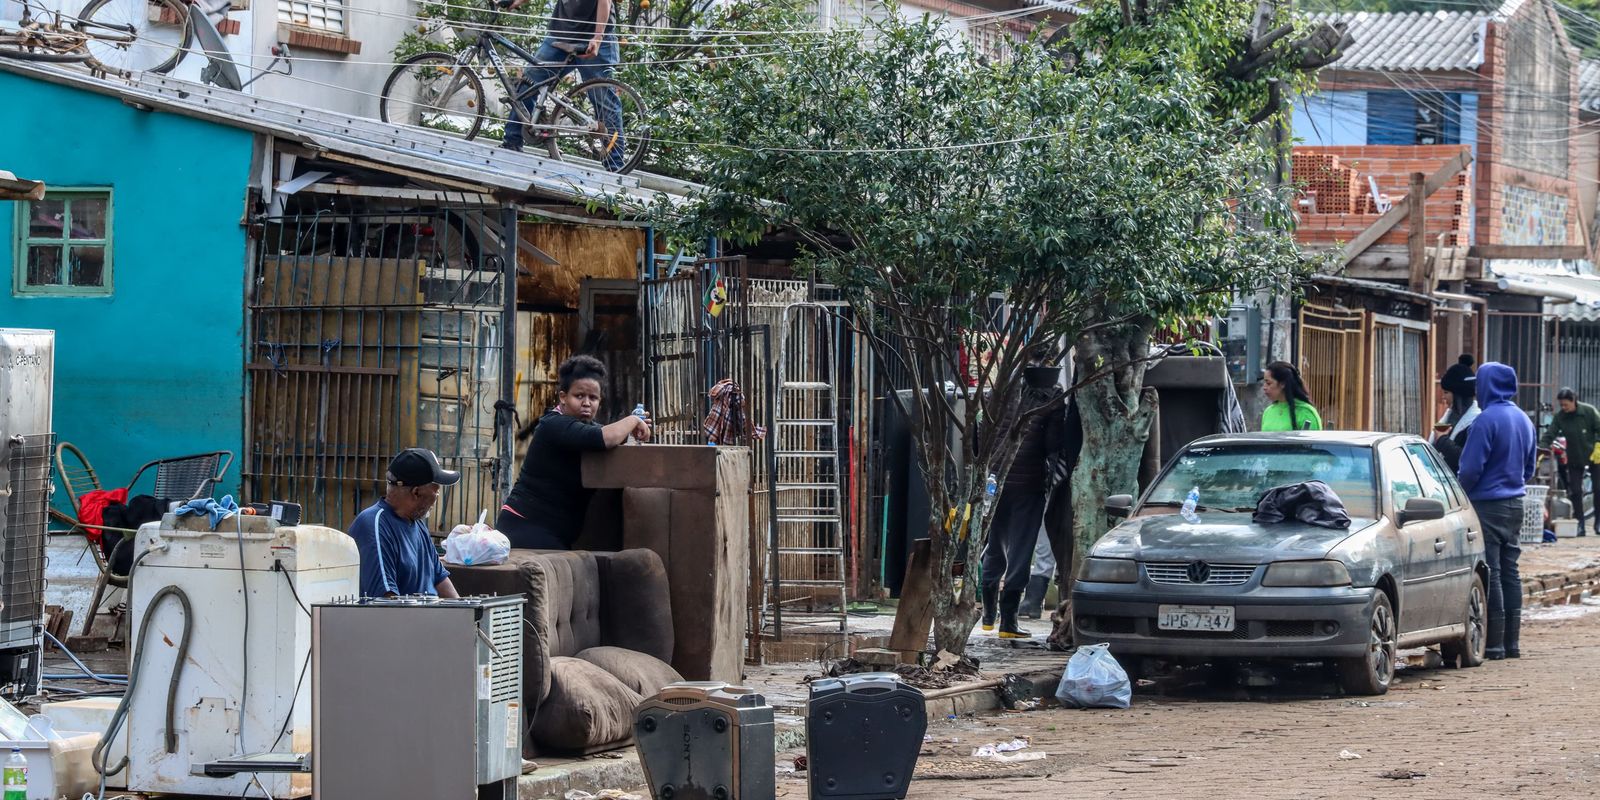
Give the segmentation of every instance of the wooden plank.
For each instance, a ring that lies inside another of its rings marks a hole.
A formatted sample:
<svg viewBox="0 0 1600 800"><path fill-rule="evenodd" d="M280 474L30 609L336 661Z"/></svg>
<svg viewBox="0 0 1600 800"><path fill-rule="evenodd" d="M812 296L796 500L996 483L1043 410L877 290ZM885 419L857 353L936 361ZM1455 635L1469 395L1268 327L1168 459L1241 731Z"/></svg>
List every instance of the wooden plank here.
<svg viewBox="0 0 1600 800"><path fill-rule="evenodd" d="M1426 290L1427 259L1426 248L1426 237L1425 186L1426 176L1420 172L1413 172L1410 176L1409 186L1406 201L1411 207L1409 218L1409 230L1407 240L1409 275L1409 285L1413 291L1422 292Z"/></svg>
<svg viewBox="0 0 1600 800"><path fill-rule="evenodd" d="M1587 258L1587 249L1581 245L1520 245L1491 244L1472 246L1469 251L1469 257L1484 259L1547 259L1574 260Z"/></svg>
<svg viewBox="0 0 1600 800"><path fill-rule="evenodd" d="M889 641L889 648L903 652L920 652L926 649L933 618L931 591L932 584L931 563L931 541L927 539L915 540L907 565L893 629Z"/></svg>
<svg viewBox="0 0 1600 800"><path fill-rule="evenodd" d="M1409 214L1410 203L1401 202L1396 204L1375 222L1346 245L1337 263L1341 268L1367 249ZM1423 189L1424 199L1441 188L1462 170L1472 163L1471 152L1464 151L1456 157L1447 162L1426 179Z"/></svg>
<svg viewBox="0 0 1600 800"><path fill-rule="evenodd" d="M44 199L46 189L44 182L18 179L12 172L0 171L0 200L13 201L35 201Z"/></svg>
<svg viewBox="0 0 1600 800"><path fill-rule="evenodd" d="M737 682L742 679L747 625L748 589L744 578L750 572L749 521L750 456L745 448L718 448L716 467L716 521L714 634L715 642L712 657L712 679Z"/></svg>

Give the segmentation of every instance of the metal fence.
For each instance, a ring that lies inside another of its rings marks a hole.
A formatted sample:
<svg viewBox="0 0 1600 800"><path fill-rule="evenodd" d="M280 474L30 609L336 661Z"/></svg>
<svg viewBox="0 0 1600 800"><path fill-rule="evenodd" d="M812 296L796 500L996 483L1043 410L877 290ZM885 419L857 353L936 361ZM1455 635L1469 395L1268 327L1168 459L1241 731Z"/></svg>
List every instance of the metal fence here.
<svg viewBox="0 0 1600 800"><path fill-rule="evenodd" d="M1325 427L1330 429L1359 430L1366 427L1368 404L1366 386L1367 325L1365 313L1359 310L1349 311L1309 304L1300 308L1300 351L1299 366L1313 400L1320 408Z"/></svg>
<svg viewBox="0 0 1600 800"><path fill-rule="evenodd" d="M497 437L497 425L508 426L509 415L497 414L496 403L506 398L506 342L510 324L500 210L475 207L384 208L304 209L265 221L249 302L246 492L253 499L282 499L303 503L306 520L341 528L382 493L386 463L398 450L416 445L434 450L447 468L463 472L461 482L444 490L433 514L438 528L476 519L480 510L498 508L509 436Z"/></svg>

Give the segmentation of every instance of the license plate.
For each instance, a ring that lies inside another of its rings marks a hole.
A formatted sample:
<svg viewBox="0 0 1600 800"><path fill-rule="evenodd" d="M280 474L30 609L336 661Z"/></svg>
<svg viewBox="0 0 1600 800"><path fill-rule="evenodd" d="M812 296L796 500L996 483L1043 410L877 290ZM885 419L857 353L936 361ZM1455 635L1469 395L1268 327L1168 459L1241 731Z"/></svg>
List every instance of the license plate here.
<svg viewBox="0 0 1600 800"><path fill-rule="evenodd" d="M1158 610L1158 628L1162 630L1223 632L1233 631L1235 627L1234 616L1234 607L1220 606L1197 606L1159 605Z"/></svg>

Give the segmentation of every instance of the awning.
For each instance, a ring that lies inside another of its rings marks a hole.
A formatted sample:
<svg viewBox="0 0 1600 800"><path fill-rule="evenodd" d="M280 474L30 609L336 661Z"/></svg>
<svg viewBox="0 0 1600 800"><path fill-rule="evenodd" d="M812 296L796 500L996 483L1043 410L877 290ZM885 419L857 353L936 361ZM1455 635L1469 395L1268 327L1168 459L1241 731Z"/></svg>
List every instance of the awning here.
<svg viewBox="0 0 1600 800"><path fill-rule="evenodd" d="M45 186L42 182L18 179L12 172L0 170L0 200L39 200L43 198L45 190Z"/></svg>
<svg viewBox="0 0 1600 800"><path fill-rule="evenodd" d="M1501 290L1543 296L1551 312L1564 319L1575 321L1591 322L1600 321L1600 275L1590 274L1595 267L1586 262L1515 260L1485 260L1485 277Z"/></svg>

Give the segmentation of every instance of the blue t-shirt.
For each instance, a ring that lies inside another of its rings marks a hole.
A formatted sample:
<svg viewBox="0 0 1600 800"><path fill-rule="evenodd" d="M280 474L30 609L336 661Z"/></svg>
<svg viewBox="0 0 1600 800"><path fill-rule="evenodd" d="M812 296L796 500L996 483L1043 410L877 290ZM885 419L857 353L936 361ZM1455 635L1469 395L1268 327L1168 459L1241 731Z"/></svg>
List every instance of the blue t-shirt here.
<svg viewBox="0 0 1600 800"><path fill-rule="evenodd" d="M421 521L407 521L398 516L385 500L381 499L357 516L348 529L348 533L357 543L360 556L360 592L365 597L382 597L387 594L406 595L437 595L436 586L450 576L440 560L427 528Z"/></svg>

